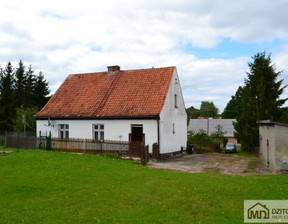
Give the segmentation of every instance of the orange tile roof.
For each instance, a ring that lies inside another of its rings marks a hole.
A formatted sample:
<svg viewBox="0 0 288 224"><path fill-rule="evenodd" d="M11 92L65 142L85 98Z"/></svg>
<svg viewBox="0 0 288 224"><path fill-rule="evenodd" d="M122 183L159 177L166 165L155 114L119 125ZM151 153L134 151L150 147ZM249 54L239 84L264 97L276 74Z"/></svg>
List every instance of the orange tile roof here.
<svg viewBox="0 0 288 224"><path fill-rule="evenodd" d="M108 72L69 75L63 83L40 112L35 115L35 119L44 119L49 117L56 119L62 119L107 118L124 118L149 117L158 116L162 110L175 68L174 66L165 68L119 71L112 74Z"/></svg>

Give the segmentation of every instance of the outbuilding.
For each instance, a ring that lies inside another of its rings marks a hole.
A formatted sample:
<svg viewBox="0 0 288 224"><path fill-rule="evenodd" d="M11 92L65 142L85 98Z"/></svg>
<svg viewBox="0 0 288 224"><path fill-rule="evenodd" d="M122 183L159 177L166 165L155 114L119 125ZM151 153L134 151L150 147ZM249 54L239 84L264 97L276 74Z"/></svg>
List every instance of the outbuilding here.
<svg viewBox="0 0 288 224"><path fill-rule="evenodd" d="M259 125L259 138L260 154L260 158L263 162L268 167L272 170L288 170L288 124L284 123L276 122L268 120L258 121Z"/></svg>

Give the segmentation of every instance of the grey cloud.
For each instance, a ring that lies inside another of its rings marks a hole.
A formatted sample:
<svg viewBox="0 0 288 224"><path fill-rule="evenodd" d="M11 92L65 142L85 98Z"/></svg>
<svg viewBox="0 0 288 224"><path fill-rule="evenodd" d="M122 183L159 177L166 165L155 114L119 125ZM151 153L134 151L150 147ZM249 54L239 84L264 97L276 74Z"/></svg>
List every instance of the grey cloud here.
<svg viewBox="0 0 288 224"><path fill-rule="evenodd" d="M28 40L32 40L32 38L29 33L28 31L22 29L17 27L15 24L9 22L5 22L7 23L3 23L0 27L1 27L1 32L12 36L15 37Z"/></svg>

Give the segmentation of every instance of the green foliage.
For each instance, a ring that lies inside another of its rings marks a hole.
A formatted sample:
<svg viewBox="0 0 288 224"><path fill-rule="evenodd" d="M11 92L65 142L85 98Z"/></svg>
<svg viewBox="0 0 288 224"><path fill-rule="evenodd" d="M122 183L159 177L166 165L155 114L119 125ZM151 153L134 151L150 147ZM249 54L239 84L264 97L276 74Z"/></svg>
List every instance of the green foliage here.
<svg viewBox="0 0 288 224"><path fill-rule="evenodd" d="M213 102L203 101L201 102L200 111L200 116L203 117L216 117L218 115L219 111L219 109L215 106Z"/></svg>
<svg viewBox="0 0 288 224"><path fill-rule="evenodd" d="M259 53L252 58L254 61L248 64L250 71L247 75L248 76L245 80L245 84L241 91L236 108L237 110L236 122L234 125L236 131L235 136L242 145L242 150L251 150L259 145L259 129L257 121L264 120L271 120L278 121L282 118L281 110L281 106L285 103L287 99L279 99L286 86L282 86L283 80L277 81L277 79L281 72L276 72L276 67L272 63L270 55L266 57L265 51L264 53Z"/></svg>
<svg viewBox="0 0 288 224"><path fill-rule="evenodd" d="M0 130L12 130L13 128L13 119L15 116L15 90L14 82L15 82L12 64L9 62L6 67L5 70L1 70L0 79Z"/></svg>
<svg viewBox="0 0 288 224"><path fill-rule="evenodd" d="M200 114L200 110L195 108L192 106L188 108L187 107L186 111L189 119L196 119L198 118Z"/></svg>
<svg viewBox="0 0 288 224"><path fill-rule="evenodd" d="M210 142L209 136L208 135L205 131L201 129L198 133L195 134L193 140L197 142Z"/></svg>
<svg viewBox="0 0 288 224"><path fill-rule="evenodd" d="M211 133L210 136L213 140L215 142L221 144L219 143L223 143L225 146L224 142L224 138L225 140L224 136L227 132L228 131L223 131L223 126L219 124L216 127L216 131ZM220 148L220 145L219 146Z"/></svg>
<svg viewBox="0 0 288 224"><path fill-rule="evenodd" d="M36 108L26 108L26 109L22 106L19 108L17 108L16 113L16 117L14 127L14 131L24 131L24 127L25 127L27 132L35 132L36 128L36 121L34 117L34 116L38 111L38 109Z"/></svg>
<svg viewBox="0 0 288 224"><path fill-rule="evenodd" d="M199 130L199 132L195 134L195 132L193 131L188 131L188 133L187 140L188 144L194 144L195 150L196 151L201 153L202 152L219 152L220 150L220 144L223 139L222 135L226 133L222 131L222 127L220 124L219 131L217 128L217 131L210 136L203 130Z"/></svg>
<svg viewBox="0 0 288 224"><path fill-rule="evenodd" d="M16 114L18 108L23 108L20 110L31 111L35 111L35 108L41 109L46 103L48 99L47 96L50 92L48 88L48 82L44 78L42 72L38 73L40 74L35 76L31 64L26 72L24 63L20 60L18 67L15 69L13 69L12 65L9 61L4 71L0 68L0 130L12 131L15 127L19 128L19 119Z"/></svg>
<svg viewBox="0 0 288 224"><path fill-rule="evenodd" d="M279 121L284 123L288 123L288 107L282 107L281 109L280 107L281 113L281 119L280 117Z"/></svg>
<svg viewBox="0 0 288 224"><path fill-rule="evenodd" d="M243 90L243 89L240 85L237 90L234 96L231 97L231 99L226 106L221 116L222 116L223 119L235 119L237 116L237 111L240 109L238 108L241 104L241 97Z"/></svg>

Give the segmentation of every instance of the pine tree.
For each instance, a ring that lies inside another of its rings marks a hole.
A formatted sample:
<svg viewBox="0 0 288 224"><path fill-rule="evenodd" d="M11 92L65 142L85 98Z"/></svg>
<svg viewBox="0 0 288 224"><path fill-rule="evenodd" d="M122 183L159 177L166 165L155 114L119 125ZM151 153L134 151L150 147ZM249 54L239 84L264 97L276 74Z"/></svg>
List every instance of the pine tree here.
<svg viewBox="0 0 288 224"><path fill-rule="evenodd" d="M43 75L42 72L39 72L39 74L36 78L33 91L34 99L35 102L37 102L37 105L39 109L42 109L47 102L48 99L47 96L50 92L48 86L48 82L45 80Z"/></svg>
<svg viewBox="0 0 288 224"><path fill-rule="evenodd" d="M25 74L26 78L25 95L25 101L26 107L38 107L37 105L37 101L35 101L35 95L34 97L35 92L34 87L35 89L36 78L34 74L34 72L31 65L28 67L28 71Z"/></svg>
<svg viewBox="0 0 288 224"><path fill-rule="evenodd" d="M287 99L279 99L286 86L282 86L283 80L277 81L278 78L281 72L276 72L276 67L272 64L271 55L266 56L265 52L259 53L252 58L254 61L248 64L250 71L247 75L248 76L245 80L245 84L242 90L240 102L237 108L237 114L236 119L237 121L234 125L236 131L235 136L241 143L243 149L249 150L259 145L259 130L257 121L264 120L270 120L279 121L282 114L281 106L285 103Z"/></svg>
<svg viewBox="0 0 288 224"><path fill-rule="evenodd" d="M15 114L16 113L15 108L15 100L14 81L14 76L12 64L9 61L5 69L6 70L1 71L0 82L0 130L6 130L8 131L13 130L13 126Z"/></svg>
<svg viewBox="0 0 288 224"><path fill-rule="evenodd" d="M236 118L239 105L240 103L241 105L241 96L243 89L241 86L237 89L236 94L232 96L230 101L227 104L222 114L222 118L225 119L234 119Z"/></svg>
<svg viewBox="0 0 288 224"><path fill-rule="evenodd" d="M26 82L25 67L22 61L23 60L20 60L19 65L15 72L15 87L16 103L15 101L16 107L21 107L22 105L26 108L25 95Z"/></svg>

